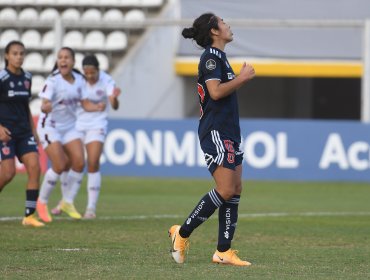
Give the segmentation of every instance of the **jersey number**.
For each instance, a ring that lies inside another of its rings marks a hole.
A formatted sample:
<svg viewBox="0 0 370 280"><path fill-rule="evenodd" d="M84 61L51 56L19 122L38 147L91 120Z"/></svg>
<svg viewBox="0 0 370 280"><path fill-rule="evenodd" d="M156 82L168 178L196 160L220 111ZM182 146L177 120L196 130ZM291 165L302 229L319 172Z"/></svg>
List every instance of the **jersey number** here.
<svg viewBox="0 0 370 280"><path fill-rule="evenodd" d="M230 164L233 164L235 161L235 151L233 146L234 142L230 140L224 140L224 145L227 151L228 151L228 155L227 159Z"/></svg>

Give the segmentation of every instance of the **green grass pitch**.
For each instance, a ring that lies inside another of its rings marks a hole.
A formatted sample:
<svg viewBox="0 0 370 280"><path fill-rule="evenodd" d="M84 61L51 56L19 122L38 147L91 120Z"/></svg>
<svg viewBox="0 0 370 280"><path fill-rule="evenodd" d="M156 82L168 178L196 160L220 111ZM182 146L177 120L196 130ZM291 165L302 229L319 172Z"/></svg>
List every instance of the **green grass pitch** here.
<svg viewBox="0 0 370 280"><path fill-rule="evenodd" d="M170 244L167 231L172 224L181 224L200 198L215 184L210 180L103 177L103 185L97 211L98 219L90 221L73 221L64 216L57 218L44 228L24 228L21 224L24 208L24 185L27 178L23 175L17 175L13 182L0 193L0 279L237 279L370 279L370 185L363 183L319 183L263 182L245 181L239 210L240 216L232 248L239 250L239 256L253 262L251 267L234 267L211 264L211 258L217 244L217 213L193 233L186 263L182 265L175 264L169 254ZM86 181L84 181L75 204L82 213L86 204ZM54 206L60 195L59 187L53 192L49 205Z"/></svg>

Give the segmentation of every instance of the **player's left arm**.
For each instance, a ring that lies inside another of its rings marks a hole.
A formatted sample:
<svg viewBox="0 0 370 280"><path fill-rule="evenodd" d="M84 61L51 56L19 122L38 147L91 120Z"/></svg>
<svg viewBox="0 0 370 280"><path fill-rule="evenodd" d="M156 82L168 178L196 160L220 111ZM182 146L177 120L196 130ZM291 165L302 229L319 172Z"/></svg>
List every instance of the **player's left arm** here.
<svg viewBox="0 0 370 280"><path fill-rule="evenodd" d="M109 100L112 108L115 110L117 110L119 107L119 102L118 97L121 93L121 89L117 87L114 87L114 88L111 95L109 96Z"/></svg>

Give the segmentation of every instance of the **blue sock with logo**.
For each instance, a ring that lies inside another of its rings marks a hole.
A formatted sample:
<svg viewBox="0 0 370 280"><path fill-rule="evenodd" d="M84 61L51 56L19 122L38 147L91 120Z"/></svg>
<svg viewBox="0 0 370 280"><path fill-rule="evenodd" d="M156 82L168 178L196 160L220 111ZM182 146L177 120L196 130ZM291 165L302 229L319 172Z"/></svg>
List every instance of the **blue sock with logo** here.
<svg viewBox="0 0 370 280"><path fill-rule="evenodd" d="M208 219L215 211L218 208L224 203L224 199L219 195L215 189L213 189L209 192L202 198L181 227L179 233L181 237L186 238L190 236L193 231L200 225Z"/></svg>
<svg viewBox="0 0 370 280"><path fill-rule="evenodd" d="M234 195L231 199L222 204L219 209L219 230L217 250L221 252L225 252L231 248L231 242L233 238L237 224L238 216L238 208L240 199L240 195Z"/></svg>

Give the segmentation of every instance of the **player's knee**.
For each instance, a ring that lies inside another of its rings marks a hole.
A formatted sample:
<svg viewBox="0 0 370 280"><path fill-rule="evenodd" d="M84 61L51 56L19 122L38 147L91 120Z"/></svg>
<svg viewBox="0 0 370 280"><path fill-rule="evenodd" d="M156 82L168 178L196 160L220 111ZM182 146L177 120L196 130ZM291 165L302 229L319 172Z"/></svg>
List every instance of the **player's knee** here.
<svg viewBox="0 0 370 280"><path fill-rule="evenodd" d="M238 184L236 185L235 194L241 194L243 189L241 182L240 184Z"/></svg>
<svg viewBox="0 0 370 280"><path fill-rule="evenodd" d="M3 174L2 175L3 183L4 181L3 187L10 182L11 182L14 177L16 173L15 168L14 170L10 170L7 172Z"/></svg>
<svg viewBox="0 0 370 280"><path fill-rule="evenodd" d="M41 172L39 163L40 162L36 161L29 164L28 168L28 172L33 175L36 176Z"/></svg>
<svg viewBox="0 0 370 280"><path fill-rule="evenodd" d="M63 161L62 161L52 164L52 168L55 173L60 174L65 171L68 170L68 166L67 162Z"/></svg>
<svg viewBox="0 0 370 280"><path fill-rule="evenodd" d="M72 165L72 169L78 172L82 172L84 168L84 161L79 159L80 160L75 160Z"/></svg>
<svg viewBox="0 0 370 280"><path fill-rule="evenodd" d="M88 172L90 173L94 173L99 171L99 162L89 162L88 165Z"/></svg>
<svg viewBox="0 0 370 280"><path fill-rule="evenodd" d="M217 190L217 191L225 201L227 201L231 199L235 194L235 193L234 189L230 188L226 188L228 189Z"/></svg>

